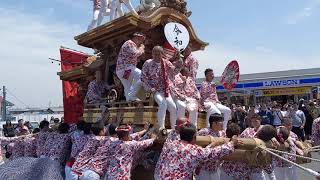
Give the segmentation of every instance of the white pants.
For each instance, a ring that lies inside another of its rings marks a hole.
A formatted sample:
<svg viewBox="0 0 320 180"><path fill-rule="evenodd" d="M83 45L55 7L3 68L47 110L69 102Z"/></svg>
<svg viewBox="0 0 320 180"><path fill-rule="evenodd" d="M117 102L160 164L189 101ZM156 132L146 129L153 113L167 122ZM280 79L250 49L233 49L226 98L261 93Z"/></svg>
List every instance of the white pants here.
<svg viewBox="0 0 320 180"><path fill-rule="evenodd" d="M177 117L180 118L184 118L185 116L185 112L187 108L188 105L192 106L197 107L192 110L188 110L189 114L189 118L191 121L191 123L197 127L198 111L198 106L194 101L186 99L186 101L183 101L176 99L174 100L177 107ZM190 99L192 99L191 97Z"/></svg>
<svg viewBox="0 0 320 180"><path fill-rule="evenodd" d="M70 174L67 179L67 174L65 180L79 180L79 175L71 170ZM71 179L68 179L69 178Z"/></svg>
<svg viewBox="0 0 320 180"><path fill-rule="evenodd" d="M97 26L95 25L100 26L103 20L103 17L106 16L110 15L110 9L108 8L109 0L101 0L101 7L102 8L93 10L93 18L87 29L88 31L96 27Z"/></svg>
<svg viewBox="0 0 320 180"><path fill-rule="evenodd" d="M290 180L297 180L296 170L297 169L293 166L289 167L276 167L275 170L276 179L281 180L285 180L286 178Z"/></svg>
<svg viewBox="0 0 320 180"><path fill-rule="evenodd" d="M224 171L220 169L220 180L236 180L232 177L227 175Z"/></svg>
<svg viewBox="0 0 320 180"><path fill-rule="evenodd" d="M65 166L65 180L71 180L75 179L75 177L73 173L72 175L72 170L69 166Z"/></svg>
<svg viewBox="0 0 320 180"><path fill-rule="evenodd" d="M271 174L269 174L265 172L263 173L266 174L266 177L269 177L265 179L273 180L277 180L274 169Z"/></svg>
<svg viewBox="0 0 320 180"><path fill-rule="evenodd" d="M83 174L77 178L80 180L100 180L100 175L95 172L91 170L85 170L81 173Z"/></svg>
<svg viewBox="0 0 320 180"><path fill-rule="evenodd" d="M162 93L157 92L154 94L154 98L159 107L158 108L157 118L159 126L159 128L165 128L165 120L167 108L170 113L170 119L171 129L174 129L176 124L177 116L176 106L171 96L169 94L169 97L164 97L164 94Z"/></svg>
<svg viewBox="0 0 320 180"><path fill-rule="evenodd" d="M122 3L118 0L114 0L112 1L110 17L110 21L111 21L118 17L115 15L119 14L117 15L122 16L124 15L122 8L122 4L121 6ZM130 0L122 0L123 2L126 6L133 14L138 15L138 13L136 11L133 7Z"/></svg>
<svg viewBox="0 0 320 180"><path fill-rule="evenodd" d="M218 171L214 173L208 171L202 170L201 169L200 174L195 178L198 180L219 180L220 178L220 173Z"/></svg>
<svg viewBox="0 0 320 180"><path fill-rule="evenodd" d="M262 171L258 173L252 173L250 177L251 177L252 180L266 180L265 173L264 175L263 171Z"/></svg>
<svg viewBox="0 0 320 180"><path fill-rule="evenodd" d="M231 118L231 109L221 104L217 103L208 102L204 102L204 105L207 110L205 111L207 112L206 119L206 126L208 127L210 126L209 121L209 119L210 115L215 113L222 114L223 112L224 116L223 129L226 130L228 122Z"/></svg>
<svg viewBox="0 0 320 180"><path fill-rule="evenodd" d="M141 70L133 66L131 66L126 69L127 70L131 69L131 73L128 79L124 79L123 77L125 70L116 72L116 73L122 84L124 88L124 90L125 96L127 101L134 100L137 98L136 95L138 91L141 87L141 82L140 78L141 74Z"/></svg>

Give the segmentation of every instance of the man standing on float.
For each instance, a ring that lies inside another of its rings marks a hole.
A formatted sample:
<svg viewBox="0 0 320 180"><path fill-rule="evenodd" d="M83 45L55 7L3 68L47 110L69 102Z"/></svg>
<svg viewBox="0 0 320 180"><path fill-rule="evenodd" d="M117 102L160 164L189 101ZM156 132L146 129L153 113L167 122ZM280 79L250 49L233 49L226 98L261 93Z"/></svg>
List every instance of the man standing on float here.
<svg viewBox="0 0 320 180"><path fill-rule="evenodd" d="M226 130L228 122L231 118L231 109L223 105L219 101L218 96L216 90L216 83L212 82L214 78L214 74L212 69L206 69L205 72L205 76L206 80L201 84L200 92L201 98L200 100L202 105L204 109L207 113L206 118L206 126L209 127L209 119L210 115L215 113L222 114L222 112L224 116L223 129Z"/></svg>
<svg viewBox="0 0 320 180"><path fill-rule="evenodd" d="M96 26L100 26L103 20L104 15L105 16L108 16L110 13L111 0L92 0L93 2L93 18L87 29L87 31L88 31L96 27Z"/></svg>
<svg viewBox="0 0 320 180"><path fill-rule="evenodd" d="M134 33L133 38L126 41L122 46L119 53L117 61L116 70L117 77L119 78L124 88L124 91L127 102L128 101L140 100L136 97L136 95L141 86L141 79L140 81L141 70L136 67L137 63L138 63L138 59L144 52L145 47L143 43L145 41L145 37L146 36L141 33Z"/></svg>
<svg viewBox="0 0 320 180"><path fill-rule="evenodd" d="M174 77L174 75L178 74L180 69L182 65L181 61L176 61L171 63L170 61L163 58L163 48L159 46L155 46L152 51L153 59L150 59L145 62L142 68L141 80L145 90L154 94L154 99L159 107L157 115L157 120L161 130L165 128L165 120L167 108L170 113L170 119L171 129L175 128L177 117L177 113L176 106L170 94L169 87L173 85L173 83L170 77Z"/></svg>

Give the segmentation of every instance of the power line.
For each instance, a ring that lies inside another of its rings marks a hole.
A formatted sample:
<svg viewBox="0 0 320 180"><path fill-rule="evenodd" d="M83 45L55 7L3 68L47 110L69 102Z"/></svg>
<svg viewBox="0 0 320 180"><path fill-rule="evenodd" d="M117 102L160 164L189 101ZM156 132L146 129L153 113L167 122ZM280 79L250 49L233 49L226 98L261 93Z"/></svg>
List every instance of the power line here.
<svg viewBox="0 0 320 180"><path fill-rule="evenodd" d="M31 107L29 106L21 100L16 96L12 93L14 92L10 92L12 91L10 90L7 88L6 87L7 92L12 96L18 101L22 104L27 107Z"/></svg>

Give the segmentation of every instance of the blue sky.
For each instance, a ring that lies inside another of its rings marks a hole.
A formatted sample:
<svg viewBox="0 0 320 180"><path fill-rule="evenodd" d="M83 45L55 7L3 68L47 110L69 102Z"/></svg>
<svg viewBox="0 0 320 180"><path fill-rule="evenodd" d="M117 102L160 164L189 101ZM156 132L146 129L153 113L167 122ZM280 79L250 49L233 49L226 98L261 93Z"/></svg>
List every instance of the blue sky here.
<svg viewBox="0 0 320 180"><path fill-rule="evenodd" d="M205 51L196 52L195 56L199 59L200 65L199 72L202 72L204 68L210 66L214 68L217 74L221 74L227 63L233 59L237 59L240 65L241 73L248 73L308 68L320 66L319 60L320 56L319 48L320 36L320 0L284 0L280 1L272 0L232 0L228 1L216 0L189 0L188 5L193 13L190 18L199 37L210 44ZM0 55L1 59L0 86L5 85L25 103L23 104L11 97L12 101L21 107L26 106L47 106L50 100L52 105L62 105L61 84L56 73L59 69L58 65L53 65L48 61L48 57L60 58L58 49L60 45L91 52L91 50L77 46L72 37L85 31L92 15L92 0L48 0L44 1L36 0L1 0L0 5L0 33L2 37L0 43ZM137 5L138 1L134 0L132 4ZM203 73L199 73L200 78Z"/></svg>

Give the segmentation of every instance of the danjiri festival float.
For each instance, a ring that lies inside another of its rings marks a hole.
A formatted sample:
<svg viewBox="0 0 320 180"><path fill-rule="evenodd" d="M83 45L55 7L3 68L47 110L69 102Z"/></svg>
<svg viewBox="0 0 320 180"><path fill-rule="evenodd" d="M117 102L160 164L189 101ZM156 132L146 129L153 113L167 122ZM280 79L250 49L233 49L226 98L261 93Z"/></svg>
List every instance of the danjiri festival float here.
<svg viewBox="0 0 320 180"><path fill-rule="evenodd" d="M282 179L287 173L290 179L296 179L296 169L300 169L316 177L320 177L318 172L304 166L305 163L319 160L311 157L311 152L319 151L320 140L319 136L319 119L314 121L318 131L314 131L310 140L302 141L300 129L291 128L294 122L290 116L282 116L280 124L274 126L261 123L261 117L256 115L250 116L250 127L231 122L231 110L217 99L216 85L213 81L215 71L208 67L204 72L206 79L200 84L196 84L199 61L191 54L195 51L205 50L207 43L199 39L189 19L192 13L187 8L187 3L183 0L141 0L139 7L134 8L129 0L93 0L93 19L85 33L73 37L83 47L94 49L95 54L91 55L67 48L61 47L61 71L57 73L63 84L64 120L55 130L49 129L49 122L43 120L40 124L40 132L33 134L25 134L21 127L21 135L14 137L1 137L1 143L12 148L5 156L0 167L0 179L58 179L76 180L125 179L147 180L152 179L198 179L202 180L213 179L227 180L232 179ZM237 84L240 74L239 63L233 59L225 69L220 82L226 90L232 90ZM128 8L129 13L123 14L122 6ZM103 18L110 18L109 22L101 24ZM290 108L295 108L296 104L291 104Z"/></svg>

